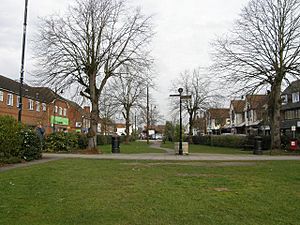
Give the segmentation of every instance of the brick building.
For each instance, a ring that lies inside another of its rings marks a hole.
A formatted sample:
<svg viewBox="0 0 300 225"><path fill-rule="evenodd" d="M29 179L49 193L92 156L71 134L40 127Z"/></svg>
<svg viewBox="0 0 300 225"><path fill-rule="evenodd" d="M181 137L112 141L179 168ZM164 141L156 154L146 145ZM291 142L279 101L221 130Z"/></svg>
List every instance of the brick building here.
<svg viewBox="0 0 300 225"><path fill-rule="evenodd" d="M45 133L50 133L54 131L75 131L80 132L86 129L89 124L87 121L89 117L89 110L84 110L76 103L62 97L47 87L34 87L24 84L23 89L23 97L22 101L23 105L22 112L22 122L27 125L33 127L37 126L37 124L42 124L47 132ZM0 75L0 115L11 115L16 119L18 118L19 104L19 82Z"/></svg>

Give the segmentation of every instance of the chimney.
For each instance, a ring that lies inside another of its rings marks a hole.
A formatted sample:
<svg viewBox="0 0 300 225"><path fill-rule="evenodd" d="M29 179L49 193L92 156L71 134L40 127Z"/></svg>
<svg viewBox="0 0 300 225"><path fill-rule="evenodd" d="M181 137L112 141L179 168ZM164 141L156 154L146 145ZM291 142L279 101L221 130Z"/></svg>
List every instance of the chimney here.
<svg viewBox="0 0 300 225"><path fill-rule="evenodd" d="M84 112L86 113L90 113L90 107L88 106L84 106Z"/></svg>

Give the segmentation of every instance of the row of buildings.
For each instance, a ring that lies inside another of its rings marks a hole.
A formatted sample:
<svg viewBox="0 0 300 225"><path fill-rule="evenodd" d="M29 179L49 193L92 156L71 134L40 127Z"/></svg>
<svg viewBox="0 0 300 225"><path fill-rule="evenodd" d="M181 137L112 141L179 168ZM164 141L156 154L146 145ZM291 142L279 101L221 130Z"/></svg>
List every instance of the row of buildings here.
<svg viewBox="0 0 300 225"><path fill-rule="evenodd" d="M47 134L54 132L75 132L86 133L90 125L90 107L87 106L83 108L76 103L60 96L56 91L54 91L47 87L33 87L25 84L23 85L22 112L22 122L27 125L34 128L40 123L44 127ZM20 84L19 82L0 75L0 115L8 115L12 116L16 119L18 118L19 106L19 100L20 102L19 93ZM119 135L125 135L125 124L121 123L116 123L110 120L100 119L98 126L98 133L106 135L116 133ZM159 126L154 126L149 128L149 134L155 138L158 133L162 134L164 129ZM133 132L133 126L130 126L129 132L130 136ZM146 131L142 131L144 132L144 137Z"/></svg>
<svg viewBox="0 0 300 225"><path fill-rule="evenodd" d="M75 102L65 99L54 91L46 87L33 87L25 84L23 85L22 112L22 122L29 126L34 127L41 123L45 129L46 133L50 133L54 131L67 131L86 132L89 126L90 108L86 107L82 108ZM19 92L20 84L16 81L0 75L0 115L10 115L17 119L19 110L19 100L20 102Z"/></svg>
<svg viewBox="0 0 300 225"><path fill-rule="evenodd" d="M247 95L247 96L237 99L231 101L229 108L212 108L207 110L202 116L197 118L195 125L194 134L220 134L224 133L239 134L255 134L266 135L270 133L270 128L268 118L268 95ZM283 132L288 132L292 130L300 131L300 99L299 95L300 91L300 80L296 80L289 85L282 93L281 112L281 128Z"/></svg>

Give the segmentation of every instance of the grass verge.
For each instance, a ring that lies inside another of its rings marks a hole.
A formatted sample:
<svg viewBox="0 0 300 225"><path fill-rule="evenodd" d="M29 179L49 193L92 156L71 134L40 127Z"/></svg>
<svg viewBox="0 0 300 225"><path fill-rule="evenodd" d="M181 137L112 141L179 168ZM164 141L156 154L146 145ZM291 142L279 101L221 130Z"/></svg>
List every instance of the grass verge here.
<svg viewBox="0 0 300 225"><path fill-rule="evenodd" d="M300 163L291 161L257 162L164 162L96 160L70 159L47 163L0 173L0 193L1 197L0 212L0 224L21 224L26 225L61 224L66 225L70 224L143 225L161 224L166 225L233 224L237 225L270 224L298 224L300 219L299 191L300 185L299 173Z"/></svg>
<svg viewBox="0 0 300 225"><path fill-rule="evenodd" d="M152 149L150 144L149 146L146 142L138 141L134 141L136 142L130 142L129 144L121 143L120 146L120 152L126 154L130 154L147 153L164 153L165 151L153 148ZM112 146L110 145L101 145L103 146L99 146L100 151L105 154L107 154L111 153Z"/></svg>
<svg viewBox="0 0 300 225"><path fill-rule="evenodd" d="M192 144L190 145L189 146L189 152L192 153L203 153L222 154L252 154L252 151L242 151L241 149L229 148L225 147L221 147L202 145L196 145ZM167 148L174 149L174 143L170 142L166 142L166 143L161 145L161 147Z"/></svg>

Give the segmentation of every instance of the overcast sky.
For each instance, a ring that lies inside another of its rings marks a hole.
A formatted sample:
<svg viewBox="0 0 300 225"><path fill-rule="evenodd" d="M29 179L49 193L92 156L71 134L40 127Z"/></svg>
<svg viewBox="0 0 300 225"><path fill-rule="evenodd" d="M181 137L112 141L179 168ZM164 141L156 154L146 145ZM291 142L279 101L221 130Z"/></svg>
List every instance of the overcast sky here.
<svg viewBox="0 0 300 225"><path fill-rule="evenodd" d="M210 42L218 36L220 36L232 27L232 23L238 16L242 7L249 1L247 0L176 0L131 0L131 3L141 6L143 10L146 14L154 14L154 20L156 35L153 42L153 55L156 61L155 67L158 87L158 93L152 93L155 99L159 109L165 114L168 112L167 103L170 92L170 80L173 80L178 74L186 69L192 69L200 66L204 67L210 65ZM0 15L0 74L15 79L19 79L21 59L21 54L24 4L25 0L1 0ZM26 58L25 71L25 81L30 79L30 73L33 69L31 45L29 43L36 31L38 17L42 17L59 12L63 13L69 3L75 2L72 0L29 0L28 17Z"/></svg>

